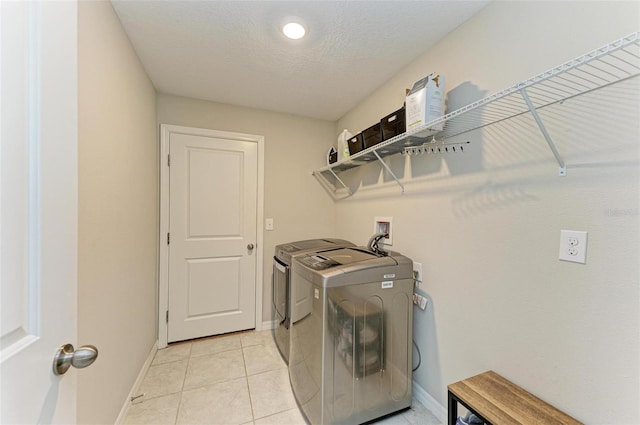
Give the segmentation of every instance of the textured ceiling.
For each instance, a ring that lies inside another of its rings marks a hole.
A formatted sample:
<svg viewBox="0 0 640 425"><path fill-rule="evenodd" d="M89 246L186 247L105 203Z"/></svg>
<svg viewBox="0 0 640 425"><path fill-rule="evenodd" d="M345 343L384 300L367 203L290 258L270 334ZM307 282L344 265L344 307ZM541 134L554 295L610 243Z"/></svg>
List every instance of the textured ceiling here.
<svg viewBox="0 0 640 425"><path fill-rule="evenodd" d="M160 92L329 120L337 120L406 65L486 5L489 0L457 1L155 1L112 0L113 5L135 49L155 87ZM301 40L288 40L279 32L279 25L287 15L299 17L309 28L308 36Z"/></svg>

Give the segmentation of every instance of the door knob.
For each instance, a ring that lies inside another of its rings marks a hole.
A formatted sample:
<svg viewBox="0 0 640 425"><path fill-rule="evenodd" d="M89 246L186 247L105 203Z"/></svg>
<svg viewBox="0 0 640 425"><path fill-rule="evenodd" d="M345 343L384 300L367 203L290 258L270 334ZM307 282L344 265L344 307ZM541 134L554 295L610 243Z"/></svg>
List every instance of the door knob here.
<svg viewBox="0 0 640 425"><path fill-rule="evenodd" d="M53 371L55 375L62 375L72 366L76 368L84 368L92 364L96 359L98 355L98 351L97 348L91 345L82 346L75 350L72 344L65 344L58 349L54 357L53 364Z"/></svg>
<svg viewBox="0 0 640 425"><path fill-rule="evenodd" d="M247 249L249 250L253 250L254 248L254 244L251 243L247 245Z"/></svg>

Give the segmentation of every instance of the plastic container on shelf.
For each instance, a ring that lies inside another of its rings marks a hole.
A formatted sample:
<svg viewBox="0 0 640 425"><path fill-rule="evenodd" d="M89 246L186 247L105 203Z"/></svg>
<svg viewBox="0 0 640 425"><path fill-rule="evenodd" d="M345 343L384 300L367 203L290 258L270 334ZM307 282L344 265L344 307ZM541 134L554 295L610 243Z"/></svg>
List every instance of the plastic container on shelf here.
<svg viewBox="0 0 640 425"><path fill-rule="evenodd" d="M352 134L345 128L338 137L338 160L343 160L341 159L349 158L350 155L348 139L352 137Z"/></svg>
<svg viewBox="0 0 640 425"><path fill-rule="evenodd" d="M363 133L361 132L353 136L348 139L348 148L351 156L363 150Z"/></svg>
<svg viewBox="0 0 640 425"><path fill-rule="evenodd" d="M405 106L381 119L381 127L382 141L384 141L399 135L405 132L406 128L405 113Z"/></svg>
<svg viewBox="0 0 640 425"><path fill-rule="evenodd" d="M369 148L381 142L382 141L381 137L381 123L379 122L368 128L362 132L363 136L363 149Z"/></svg>

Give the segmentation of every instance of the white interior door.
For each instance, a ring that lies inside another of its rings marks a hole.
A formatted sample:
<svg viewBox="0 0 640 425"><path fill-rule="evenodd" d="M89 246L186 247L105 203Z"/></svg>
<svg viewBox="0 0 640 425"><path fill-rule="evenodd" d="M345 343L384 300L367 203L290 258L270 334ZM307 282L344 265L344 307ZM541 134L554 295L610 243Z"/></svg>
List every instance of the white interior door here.
<svg viewBox="0 0 640 425"><path fill-rule="evenodd" d="M234 137L214 132L197 134L171 133L169 141L170 164L169 171L169 237L168 341L171 342L254 328L256 321L256 238L258 145L255 141L238 140Z"/></svg>
<svg viewBox="0 0 640 425"><path fill-rule="evenodd" d="M0 109L0 256L1 318L0 371L1 381L0 424L76 423L76 386L75 371L57 377L52 371L53 356L60 345L76 342L77 226L77 8L76 2L14 2L0 1L1 100Z"/></svg>

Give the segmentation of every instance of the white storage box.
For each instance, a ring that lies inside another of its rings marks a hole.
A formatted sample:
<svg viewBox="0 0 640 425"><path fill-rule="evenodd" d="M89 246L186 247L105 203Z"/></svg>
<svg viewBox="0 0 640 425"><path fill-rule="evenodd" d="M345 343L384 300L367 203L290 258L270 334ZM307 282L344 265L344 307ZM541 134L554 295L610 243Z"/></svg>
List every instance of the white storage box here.
<svg viewBox="0 0 640 425"><path fill-rule="evenodd" d="M432 121L444 115L444 104L445 80L443 76L433 73L416 82L406 97L406 130ZM443 128L443 123L441 123L432 128L440 132Z"/></svg>

